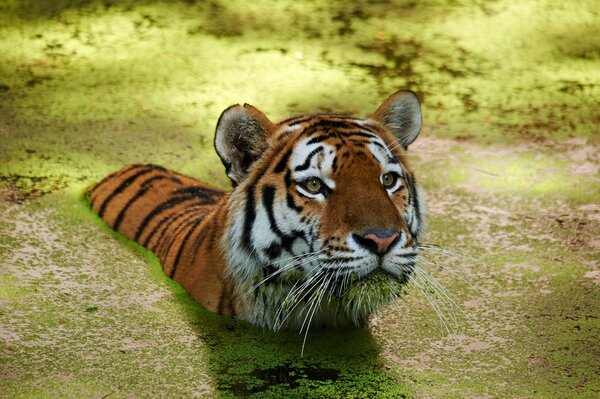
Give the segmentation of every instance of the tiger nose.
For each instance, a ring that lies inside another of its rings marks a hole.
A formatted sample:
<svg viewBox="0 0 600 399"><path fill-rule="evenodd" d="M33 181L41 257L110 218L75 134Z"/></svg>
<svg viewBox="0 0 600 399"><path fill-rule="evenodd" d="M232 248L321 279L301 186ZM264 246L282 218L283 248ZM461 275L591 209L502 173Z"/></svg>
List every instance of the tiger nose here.
<svg viewBox="0 0 600 399"><path fill-rule="evenodd" d="M397 242L400 235L397 229L392 229L386 230L379 228L374 229L369 229L365 231L360 235L355 233L352 235L354 239L359 245L373 253L381 256L387 253L393 245Z"/></svg>

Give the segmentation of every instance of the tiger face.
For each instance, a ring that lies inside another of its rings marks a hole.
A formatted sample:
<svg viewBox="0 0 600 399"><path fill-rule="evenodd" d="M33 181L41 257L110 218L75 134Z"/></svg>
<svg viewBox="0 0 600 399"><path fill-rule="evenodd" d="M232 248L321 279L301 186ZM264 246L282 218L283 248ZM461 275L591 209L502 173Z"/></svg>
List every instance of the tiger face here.
<svg viewBox="0 0 600 399"><path fill-rule="evenodd" d="M245 308L239 311L254 323L277 329L283 327L302 328L309 319L314 325L363 324L371 313L398 297L417 260L419 235L423 228L424 200L406 160L405 151L417 136L421 126L421 117L418 99L412 92L402 91L390 97L369 119L331 114L302 115L273 124L257 109L247 105L231 107L224 112L218 123L215 145L235 188L230 198L228 220L222 246L227 259L228 270L236 284Z"/></svg>

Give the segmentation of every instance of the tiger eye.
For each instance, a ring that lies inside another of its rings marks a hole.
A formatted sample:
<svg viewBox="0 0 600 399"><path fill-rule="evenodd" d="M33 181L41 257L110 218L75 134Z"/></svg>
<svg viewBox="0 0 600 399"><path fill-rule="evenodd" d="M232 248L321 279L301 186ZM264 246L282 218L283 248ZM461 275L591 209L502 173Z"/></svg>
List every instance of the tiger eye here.
<svg viewBox="0 0 600 399"><path fill-rule="evenodd" d="M382 182L385 188L390 188L395 184L396 180L395 174L387 172L389 173L385 173L382 177Z"/></svg>
<svg viewBox="0 0 600 399"><path fill-rule="evenodd" d="M305 186L309 191L313 193L317 193L321 190L322 186L322 181L315 177L311 177L313 178L310 178L306 181Z"/></svg>

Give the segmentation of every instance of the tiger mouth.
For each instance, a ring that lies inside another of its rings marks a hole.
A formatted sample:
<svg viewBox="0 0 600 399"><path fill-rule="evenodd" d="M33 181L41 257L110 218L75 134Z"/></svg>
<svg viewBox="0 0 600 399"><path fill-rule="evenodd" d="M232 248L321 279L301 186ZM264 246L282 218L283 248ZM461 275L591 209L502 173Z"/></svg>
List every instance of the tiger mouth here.
<svg viewBox="0 0 600 399"><path fill-rule="evenodd" d="M280 273L274 270L270 270L265 276L263 281L257 284L256 288L261 285L268 286L279 283L291 287L301 285L306 285L308 291L312 291L320 286L321 282L326 281L325 286L329 296L338 298L342 297L349 291L362 287L369 286L369 290L377 290L379 286L397 285L399 287L406 284L412 273L415 263L404 264L404 270L399 270L395 273L385 269L380 261L379 265L372 270L362 275L350 267L323 267L320 272L316 272L308 275L304 275L295 269ZM313 284L309 282L314 279Z"/></svg>
<svg viewBox="0 0 600 399"><path fill-rule="evenodd" d="M333 285L332 294L342 300L350 298L356 299L361 296L370 296L381 299L390 295L395 296L399 296L402 290L403 286L407 283L412 271L404 272L397 274L392 273L380 267L379 267L362 276L358 276L348 279L341 278Z"/></svg>
<svg viewBox="0 0 600 399"><path fill-rule="evenodd" d="M381 267L379 267L361 277L356 280L355 284L366 284L375 282L384 283L391 281L403 284L408 280L410 273L404 271L397 274L393 273ZM411 269L412 272L412 266Z"/></svg>

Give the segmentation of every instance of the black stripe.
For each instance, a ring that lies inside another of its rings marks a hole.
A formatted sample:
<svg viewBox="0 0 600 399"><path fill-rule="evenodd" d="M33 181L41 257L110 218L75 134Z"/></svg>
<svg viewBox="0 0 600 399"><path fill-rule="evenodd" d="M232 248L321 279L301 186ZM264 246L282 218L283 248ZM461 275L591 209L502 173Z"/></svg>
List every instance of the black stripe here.
<svg viewBox="0 0 600 399"><path fill-rule="evenodd" d="M388 162L392 164L399 164L399 162L389 148L377 141L372 141L371 143L381 148L386 154L388 158Z"/></svg>
<svg viewBox="0 0 600 399"><path fill-rule="evenodd" d="M367 140L359 139L349 139L350 142L354 144L359 144L365 146L363 145L371 144L371 141Z"/></svg>
<svg viewBox="0 0 600 399"><path fill-rule="evenodd" d="M294 125L302 123L307 121L318 116L318 114L314 114L304 115L305 114L301 115L294 116L279 122L278 124L281 125Z"/></svg>
<svg viewBox="0 0 600 399"><path fill-rule="evenodd" d="M317 147L309 153L303 164L300 165L295 168L295 171L300 171L307 170L313 157L324 150L324 147Z"/></svg>
<svg viewBox="0 0 600 399"><path fill-rule="evenodd" d="M221 196L225 194L223 192L205 187L193 186L189 186L176 190L173 194L183 194L190 195L207 200L207 201L214 200L214 196Z"/></svg>
<svg viewBox="0 0 600 399"><path fill-rule="evenodd" d="M255 186L250 186L246 194L245 214L245 218L244 222L242 240L243 238L243 243L248 251L252 252L253 249L251 233L254 222L256 215L254 207L255 205L254 200Z"/></svg>
<svg viewBox="0 0 600 399"><path fill-rule="evenodd" d="M324 118L322 119L331 118L335 118L349 120L360 120L358 118L346 115L340 114L335 114L318 113L314 114L309 114L297 115L283 120L278 123L280 125L294 125L309 121L309 120L317 118Z"/></svg>
<svg viewBox="0 0 600 399"><path fill-rule="evenodd" d="M291 194L289 193L287 193L286 198L286 202L288 207L295 211L299 213L302 212L303 208L303 207L297 205L294 200Z"/></svg>
<svg viewBox="0 0 600 399"><path fill-rule="evenodd" d="M160 227L168 221L170 222L176 220L180 217L196 210L200 207L206 205L211 204L215 202L214 197L222 197L224 193L212 189L193 186L188 187L176 190L174 194L185 194L184 200L190 200L201 199L202 201L188 206L183 210L165 217L159 221L159 222L142 243L143 246L147 247L154 235L159 231ZM157 242L161 241L167 230L164 228L157 240ZM209 195L204 195L208 192Z"/></svg>
<svg viewBox="0 0 600 399"><path fill-rule="evenodd" d="M311 139L307 142L307 146L308 145L319 143L328 139L334 136L335 135L330 134L326 134L324 135L316 136Z"/></svg>
<svg viewBox="0 0 600 399"><path fill-rule="evenodd" d="M267 214L271 228L276 235L282 237L285 235L281 231L277 225L274 215L274 211L273 211L275 191L276 190L274 186L264 186L262 194L262 202Z"/></svg>
<svg viewBox="0 0 600 399"><path fill-rule="evenodd" d="M198 252L197 248L201 243L201 241L204 237L207 230L207 228L205 228L199 232L194 241L192 245L191 249L193 252L193 257L191 263L192 265L195 264L196 259ZM218 219L215 213L214 219ZM213 231L215 230L214 228Z"/></svg>
<svg viewBox="0 0 600 399"><path fill-rule="evenodd" d="M189 194L183 196L172 198L162 203L157 206L148 214L146 216L138 228L136 232L134 240L139 242L139 239L148 225L156 216L164 211L174 207L180 203L193 199L199 200L199 198ZM204 205L204 202L198 202L199 204Z"/></svg>
<svg viewBox="0 0 600 399"><path fill-rule="evenodd" d="M119 213L113 225L114 230L118 231L121 224L126 214L129 209L137 200L145 195L150 188L150 184L154 181L167 179L167 177L163 175L157 175L159 176L154 176L150 178L143 182L140 190L133 196L129 200Z"/></svg>
<svg viewBox="0 0 600 399"><path fill-rule="evenodd" d="M275 174L276 173L280 173L284 171L287 165L287 164L292 152L292 149L289 149L281 158L274 169Z"/></svg>
<svg viewBox="0 0 600 399"><path fill-rule="evenodd" d="M160 204L147 214L146 216L135 232L134 241L140 242L140 239L148 226L152 220L161 213L176 206L177 205L183 202L193 200L193 197L178 197L176 198L172 198ZM143 241L142 245L146 246L150 244L151 239L158 230L158 224ZM173 219L177 218L183 214L187 214L187 208L183 212L179 212L170 215L161 220L159 224L162 224L163 220ZM163 235L169 226L167 225L163 231L160 238L161 240Z"/></svg>
<svg viewBox="0 0 600 399"><path fill-rule="evenodd" d="M157 170L165 171L164 168L152 165L150 165L145 168L137 172L128 178L123 181L104 201L99 209L98 214L101 217L103 217L107 207L114 197L122 192L134 182L139 178L144 175Z"/></svg>
<svg viewBox="0 0 600 399"><path fill-rule="evenodd" d="M181 255L186 244L191 235L200 224L203 218L197 218L194 222L189 230L183 239L180 245L176 256L169 274L169 277L173 279L175 275L180 259ZM168 251L167 254L168 256Z"/></svg>
<svg viewBox="0 0 600 399"><path fill-rule="evenodd" d="M332 162L332 164L331 169L333 173L337 172L337 162L338 158L339 157L335 156Z"/></svg>
<svg viewBox="0 0 600 399"><path fill-rule="evenodd" d="M280 256L282 252L282 246L277 243L272 243L268 248L264 250L265 254L272 260Z"/></svg>
<svg viewBox="0 0 600 399"><path fill-rule="evenodd" d="M411 177L413 188L413 203L415 214L415 218L417 222L417 229L420 224L421 220L420 208L418 207L420 206L418 197L417 193L416 182L414 177L411 173Z"/></svg>
<svg viewBox="0 0 600 399"><path fill-rule="evenodd" d="M365 130L372 133L376 136L380 135L379 134L379 129L376 127L372 125L361 124L357 124L359 129L364 130Z"/></svg>
<svg viewBox="0 0 600 399"><path fill-rule="evenodd" d="M374 134L367 133L363 132L350 132L345 134L346 137L350 137L355 136L363 137L373 139L373 138L378 139L380 139L380 137Z"/></svg>
<svg viewBox="0 0 600 399"><path fill-rule="evenodd" d="M119 213L112 227L115 231L119 231L120 225L123 221L124 217L128 210L133 204L135 202L140 198L146 194L149 188L143 188L140 190L132 197L129 200Z"/></svg>
<svg viewBox="0 0 600 399"><path fill-rule="evenodd" d="M134 165L129 165L124 167L120 170L112 173L107 176L94 186L89 201L92 206L94 203L97 199L98 193L98 189L108 182L118 178L130 171L136 168L143 167L146 165L132 164Z"/></svg>
<svg viewBox="0 0 600 399"><path fill-rule="evenodd" d="M169 235L167 239L163 240L162 245L154 251L159 257L163 256L167 258L180 233L184 231L196 221L197 219L203 216L195 214L190 216L186 214L186 217L178 224L168 231ZM162 266L166 267L166 263Z"/></svg>
<svg viewBox="0 0 600 399"><path fill-rule="evenodd" d="M286 202L288 207L295 211L299 213L303 211L303 207L299 206L295 203L294 199L290 192L291 187L292 183L291 178L291 172L288 168L287 174L286 172L285 178L286 194Z"/></svg>
<svg viewBox="0 0 600 399"><path fill-rule="evenodd" d="M305 235L303 231L298 230L294 230L291 235L284 235L282 238L282 247L288 251L288 252L292 253L292 248L293 244L296 239L296 238L300 238L307 242L308 244L308 242Z"/></svg>
<svg viewBox="0 0 600 399"><path fill-rule="evenodd" d="M191 207L186 207L184 211L178 213L171 221L161 232L160 236L156 239L156 245L152 249L155 253L160 254L165 253L165 257L167 255L181 229L192 220L199 216L197 212L199 206ZM165 252L164 248L168 250Z"/></svg>
<svg viewBox="0 0 600 399"><path fill-rule="evenodd" d="M348 131L343 131L344 127L333 127L329 126L329 128L322 129L326 133L314 137L310 139L307 143L307 145L319 143L333 137L337 137L342 140L354 136L366 137L371 139L375 138L379 138L379 136L372 134L366 133L361 131L357 133L355 130L360 128L357 126ZM302 133L308 135L313 133L320 128L322 128L322 126L316 124L307 129Z"/></svg>
<svg viewBox="0 0 600 399"><path fill-rule="evenodd" d="M417 197L416 186L414 175L411 173L406 173L406 178L410 196L409 201L409 205L411 202L415 213L415 218L418 224L420 224L420 219L421 217L419 207L419 201ZM411 231L414 235L417 231Z"/></svg>
<svg viewBox="0 0 600 399"><path fill-rule="evenodd" d="M369 141L370 144L373 144L383 149L389 157L389 152L386 146L385 146L378 141Z"/></svg>
<svg viewBox="0 0 600 399"><path fill-rule="evenodd" d="M329 137L333 137L335 134L335 132L331 132L331 127L330 129L331 124L327 121L321 120L317 120L308 125L303 129L302 134L304 136L309 136L315 132L319 132L329 136Z"/></svg>
<svg viewBox="0 0 600 399"><path fill-rule="evenodd" d="M366 136L369 133L359 132L353 133L357 130L364 130L375 133L375 130L369 127L347 120L335 120L324 119L316 121L305 128L302 133L303 135L307 135L319 130L326 132L344 133L344 135L350 135L354 134ZM358 120L354 119L352 120L356 121Z"/></svg>
<svg viewBox="0 0 600 399"><path fill-rule="evenodd" d="M262 162L262 165L260 161L260 160L256 162L255 161L254 165L260 166L260 169L255 169L252 174L247 177L245 181L245 185L249 187L255 185L259 179L263 177L267 172L267 171L272 165L272 163L268 162ZM256 165L259 164L261 165Z"/></svg>
<svg viewBox="0 0 600 399"><path fill-rule="evenodd" d="M271 229L281 240L281 247L291 253L291 249L296 238L300 237L305 239L304 234L302 231L295 230L291 235L284 234L279 228L275 219L274 212L274 208L275 186L265 186L262 193L262 202L267 214Z"/></svg>
<svg viewBox="0 0 600 399"><path fill-rule="evenodd" d="M186 215L202 206L201 204L197 204L188 206L178 212L168 215L164 217L158 222L154 228L146 238L141 244L147 248L156 233L160 231L161 233L157 239L158 243L162 238L166 232L168 226L167 222L171 222L178 219L180 217ZM161 231L161 227L163 224L167 224L162 231Z"/></svg>

